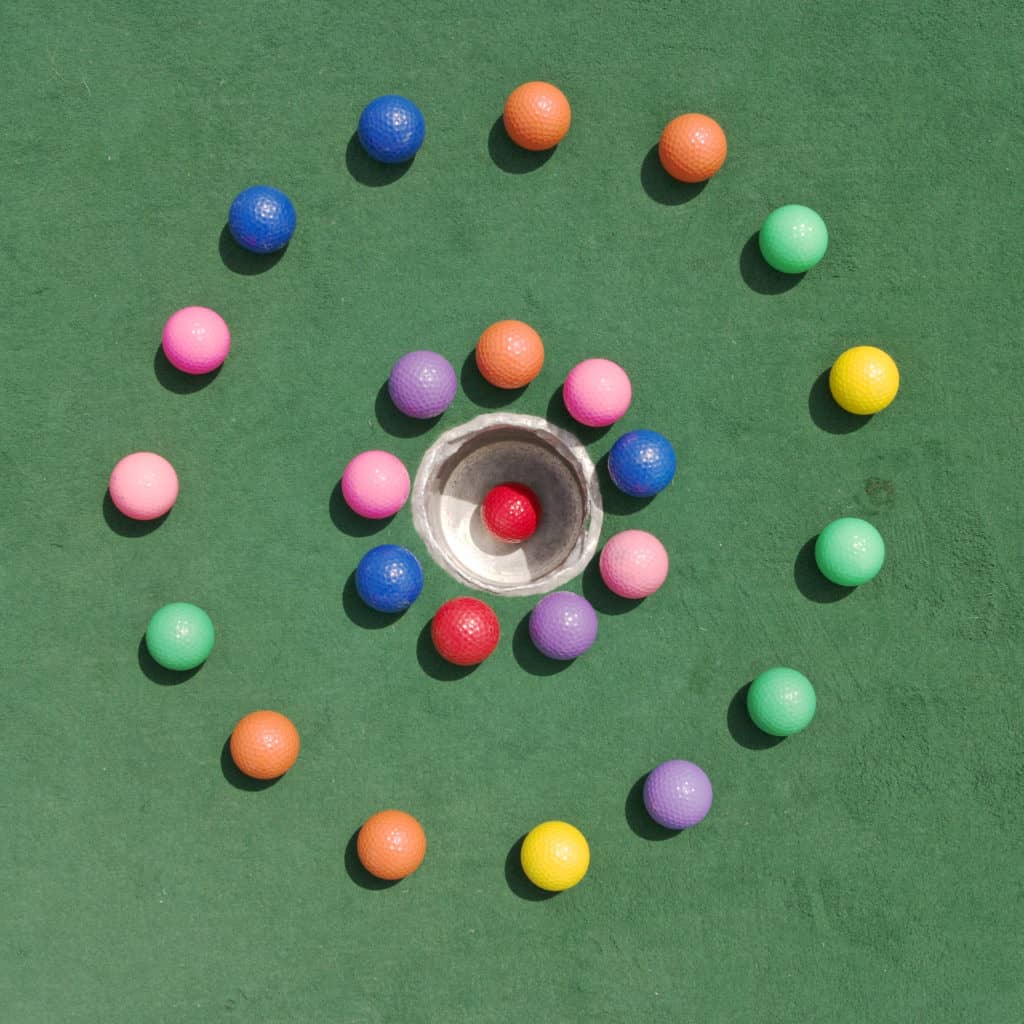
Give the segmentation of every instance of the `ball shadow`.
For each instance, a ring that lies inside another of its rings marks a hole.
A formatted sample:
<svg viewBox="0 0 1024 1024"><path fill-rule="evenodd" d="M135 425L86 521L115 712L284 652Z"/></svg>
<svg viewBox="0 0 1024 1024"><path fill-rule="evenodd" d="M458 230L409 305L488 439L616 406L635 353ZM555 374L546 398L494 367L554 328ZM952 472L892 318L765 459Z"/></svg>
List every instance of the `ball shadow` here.
<svg viewBox="0 0 1024 1024"><path fill-rule="evenodd" d="M851 433L865 426L872 418L871 416L859 416L846 411L833 398L829 385L830 369L826 369L815 379L808 396L808 410L811 418L817 427L827 432L838 435Z"/></svg>
<svg viewBox="0 0 1024 1024"><path fill-rule="evenodd" d="M277 783L283 776L268 780L262 780L249 777L239 770L233 760L230 750L230 735L223 745L220 761L222 773L227 782L237 789L248 792L256 792L268 789Z"/></svg>
<svg viewBox="0 0 1024 1024"><path fill-rule="evenodd" d="M344 858L345 869L352 881L364 889L372 891L378 891L391 888L398 884L398 880L391 880L381 879L373 875L364 867L359 859L357 846L360 829L356 828L345 847Z"/></svg>
<svg viewBox="0 0 1024 1024"><path fill-rule="evenodd" d="M558 386L548 403L546 417L548 421L573 434L585 445L595 442L605 436L611 428L611 425L602 427L590 427L575 420L568 411L563 400L563 386Z"/></svg>
<svg viewBox="0 0 1024 1024"><path fill-rule="evenodd" d="M223 365L206 374L198 375L187 374L179 370L172 365L164 352L162 344L158 344L153 363L155 375L159 383L166 389L176 394L191 394L202 390L214 381L219 375Z"/></svg>
<svg viewBox="0 0 1024 1024"><path fill-rule="evenodd" d="M739 261L741 276L750 289L762 295L775 295L785 293L797 285L806 274L785 274L775 270L764 259L759 248L759 232L755 232L748 240L741 250Z"/></svg>
<svg viewBox="0 0 1024 1024"><path fill-rule="evenodd" d="M265 254L250 252L239 245L231 234L229 226L226 222L219 236L218 246L220 258L225 267L233 273L245 276L252 276L264 273L275 267L288 250L288 244L274 252Z"/></svg>
<svg viewBox="0 0 1024 1024"><path fill-rule="evenodd" d="M643 789L649 773L644 773L633 785L629 791L625 803L625 818L630 829L640 838L650 841L661 841L672 838L678 835L678 831L667 829L652 819L646 808L643 798Z"/></svg>
<svg viewBox="0 0 1024 1024"><path fill-rule="evenodd" d="M549 658L538 650L531 639L529 629L530 616L532 612L528 612L518 623L513 634L512 643L513 656L522 669L533 676L546 677L558 674L570 667L575 659L563 661Z"/></svg>
<svg viewBox="0 0 1024 1024"><path fill-rule="evenodd" d="M738 690L730 702L727 713L727 727L734 740L740 745L751 750L763 750L779 745L785 737L772 736L759 729L750 718L747 708L747 696L753 681L752 679Z"/></svg>
<svg viewBox="0 0 1024 1024"><path fill-rule="evenodd" d="M652 502L657 495L646 497L633 497L622 492L613 482L608 471L608 455L606 452L598 461L595 466L602 495L604 512L612 515L623 516L631 515L643 509Z"/></svg>
<svg viewBox="0 0 1024 1024"><path fill-rule="evenodd" d="M820 571L816 563L815 550L817 534L802 546L795 559L793 573L796 586L807 599L822 604L834 603L847 597L854 592L856 588L837 585L826 578Z"/></svg>
<svg viewBox="0 0 1024 1024"><path fill-rule="evenodd" d="M431 620L428 620L420 631L417 640L416 656L421 667L426 674L439 681L448 682L464 679L479 667L478 665L462 666L452 664L440 656L434 646L431 635Z"/></svg>
<svg viewBox="0 0 1024 1024"><path fill-rule="evenodd" d="M198 673L202 665L186 671L176 671L165 668L155 661L148 650L145 632L139 640L137 657L140 668L145 676L151 681L161 686L173 686L186 682Z"/></svg>
<svg viewBox="0 0 1024 1024"><path fill-rule="evenodd" d="M659 148L656 143L646 154L641 164L640 174L641 184L648 197L662 205L673 206L684 204L699 196L706 186L708 181L696 183L687 183L679 181L666 172L659 158Z"/></svg>
<svg viewBox="0 0 1024 1024"><path fill-rule="evenodd" d="M153 520L134 520L120 512L113 502L108 490L104 492L102 509L105 521L110 529L121 537L134 538L145 536L159 528L167 519L170 515L170 511Z"/></svg>
<svg viewBox="0 0 1024 1024"><path fill-rule="evenodd" d="M525 149L514 143L505 130L503 116L499 115L491 127L488 137L488 150L492 161L503 172L511 174L522 174L531 172L543 166L553 155L558 147L556 146L544 151L533 151Z"/></svg>
<svg viewBox="0 0 1024 1024"><path fill-rule="evenodd" d="M599 557L594 557L584 569L582 580L582 593L599 614L618 615L627 613L641 606L645 599L630 599L621 597L610 590L604 582L600 572Z"/></svg>
<svg viewBox="0 0 1024 1024"><path fill-rule="evenodd" d="M342 598L343 606L347 616L353 624L361 628L371 630L385 628L397 622L407 613L408 609L393 613L380 612L367 605L358 594L355 579L357 570L353 570L347 579L343 589Z"/></svg>
<svg viewBox="0 0 1024 1024"><path fill-rule="evenodd" d="M370 187L380 187L390 185L405 175L414 163L415 157L403 163L393 164L383 163L372 158L362 145L356 131L351 136L346 146L345 157L346 168L351 176L362 185Z"/></svg>
<svg viewBox="0 0 1024 1024"><path fill-rule="evenodd" d="M525 388L509 389L498 388L488 382L482 375L477 367L474 348L467 356L460 370L460 383L463 391L471 401L484 408L495 409L512 404L524 393Z"/></svg>
<svg viewBox="0 0 1024 1024"><path fill-rule="evenodd" d="M521 860L521 852L522 846L528 833L524 833L512 846L506 857L504 871L507 885L514 895L526 901L535 902L547 901L560 893L547 891L539 888L530 881L523 870Z"/></svg>
<svg viewBox="0 0 1024 1024"><path fill-rule="evenodd" d="M426 419L419 419L405 415L395 405L391 398L387 381L379 389L375 399L375 414L379 424L385 431L395 437L406 438L418 437L426 433L436 425L443 414Z"/></svg>
<svg viewBox="0 0 1024 1024"><path fill-rule="evenodd" d="M394 516L379 520L371 519L360 516L351 509L345 500L341 490L340 483L336 482L332 485L329 503L330 516L337 529L351 537L369 537L382 531L393 521Z"/></svg>

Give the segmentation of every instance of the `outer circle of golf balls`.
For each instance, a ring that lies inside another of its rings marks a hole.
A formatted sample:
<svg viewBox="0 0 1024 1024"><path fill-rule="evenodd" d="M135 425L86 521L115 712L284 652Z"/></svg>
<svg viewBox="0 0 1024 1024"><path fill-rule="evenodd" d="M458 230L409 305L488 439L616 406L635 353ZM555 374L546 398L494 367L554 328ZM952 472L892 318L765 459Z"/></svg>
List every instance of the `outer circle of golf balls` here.
<svg viewBox="0 0 1024 1024"><path fill-rule="evenodd" d="M619 596L630 599L639 599L647 597L657 591L665 581L669 568L669 557L662 543L653 535L643 530L627 530L614 535L606 544L602 551L599 562L600 573L607 587Z"/></svg>
<svg viewBox="0 0 1024 1024"><path fill-rule="evenodd" d="M341 485L343 496L352 510L365 518L378 519L388 518L398 512L407 500L411 486L409 475L404 465L396 456L384 451L370 450L353 457L342 474Z"/></svg>

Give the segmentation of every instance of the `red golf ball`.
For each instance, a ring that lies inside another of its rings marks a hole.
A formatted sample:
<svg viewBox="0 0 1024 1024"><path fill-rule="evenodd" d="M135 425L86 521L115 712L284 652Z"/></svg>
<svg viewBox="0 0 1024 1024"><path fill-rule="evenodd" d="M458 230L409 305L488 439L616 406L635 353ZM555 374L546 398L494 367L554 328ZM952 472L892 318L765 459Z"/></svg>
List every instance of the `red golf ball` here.
<svg viewBox="0 0 1024 1024"><path fill-rule="evenodd" d="M493 610L481 600L469 597L461 597L446 602L436 612L431 625L431 637L438 654L447 661L455 665L469 666L481 663L494 651L500 639L500 624Z"/></svg>
<svg viewBox="0 0 1024 1024"><path fill-rule="evenodd" d="M521 483L507 482L492 488L485 497L481 510L482 519L487 530L499 540L510 543L519 543L527 539L535 533L539 525L541 510L539 499L533 490Z"/></svg>

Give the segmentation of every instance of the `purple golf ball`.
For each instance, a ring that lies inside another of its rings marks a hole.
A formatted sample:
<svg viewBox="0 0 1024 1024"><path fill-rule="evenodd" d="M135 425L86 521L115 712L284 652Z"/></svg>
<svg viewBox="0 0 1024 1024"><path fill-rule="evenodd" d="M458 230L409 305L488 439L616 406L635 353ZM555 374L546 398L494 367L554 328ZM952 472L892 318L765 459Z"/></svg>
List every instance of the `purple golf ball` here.
<svg viewBox="0 0 1024 1024"><path fill-rule="evenodd" d="M449 408L455 397L457 389L456 373L450 362L441 355L432 351L418 350L403 355L393 366L388 381L388 389L392 400L398 409L406 415L418 419L429 419L439 415Z"/></svg>
<svg viewBox="0 0 1024 1024"><path fill-rule="evenodd" d="M666 828L677 830L692 827L704 819L711 807L713 798L712 785L706 773L696 764L683 760L668 760L651 771L644 784L643 798L646 809L654 821Z"/></svg>
<svg viewBox="0 0 1024 1024"><path fill-rule="evenodd" d="M544 597L534 608L529 621L529 632L534 645L547 657L557 660L572 660L587 651L594 644L598 629L598 618L593 606L583 597L570 592L555 592Z"/></svg>

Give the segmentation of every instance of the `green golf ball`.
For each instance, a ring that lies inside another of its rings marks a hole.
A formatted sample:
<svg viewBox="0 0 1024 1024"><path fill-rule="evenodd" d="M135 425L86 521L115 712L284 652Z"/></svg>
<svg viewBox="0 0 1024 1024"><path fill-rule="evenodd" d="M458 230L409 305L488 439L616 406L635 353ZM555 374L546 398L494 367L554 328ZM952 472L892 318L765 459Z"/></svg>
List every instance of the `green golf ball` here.
<svg viewBox="0 0 1024 1024"><path fill-rule="evenodd" d="M806 206L791 204L776 209L765 219L759 234L759 245L765 261L777 271L790 274L804 273L814 267L824 257L828 243L828 231L820 215Z"/></svg>
<svg viewBox="0 0 1024 1024"><path fill-rule="evenodd" d="M774 667L763 672L753 681L748 692L747 703L748 712L755 725L764 732L774 736L785 737L801 731L809 725L814 716L816 708L815 692L809 680L801 673L793 669L782 667Z"/></svg>
<svg viewBox="0 0 1024 1024"><path fill-rule="evenodd" d="M213 624L207 613L196 605L184 602L175 602L163 606L151 618L146 633L146 646L153 659L164 668L175 671L188 671L201 665L208 657L214 645L215 633Z"/></svg>
<svg viewBox="0 0 1024 1024"><path fill-rule="evenodd" d="M819 569L826 578L837 585L851 587L858 586L873 579L882 568L885 557L885 544L877 529L867 521L851 517L843 517L832 522L822 530L815 543L815 558Z"/></svg>

